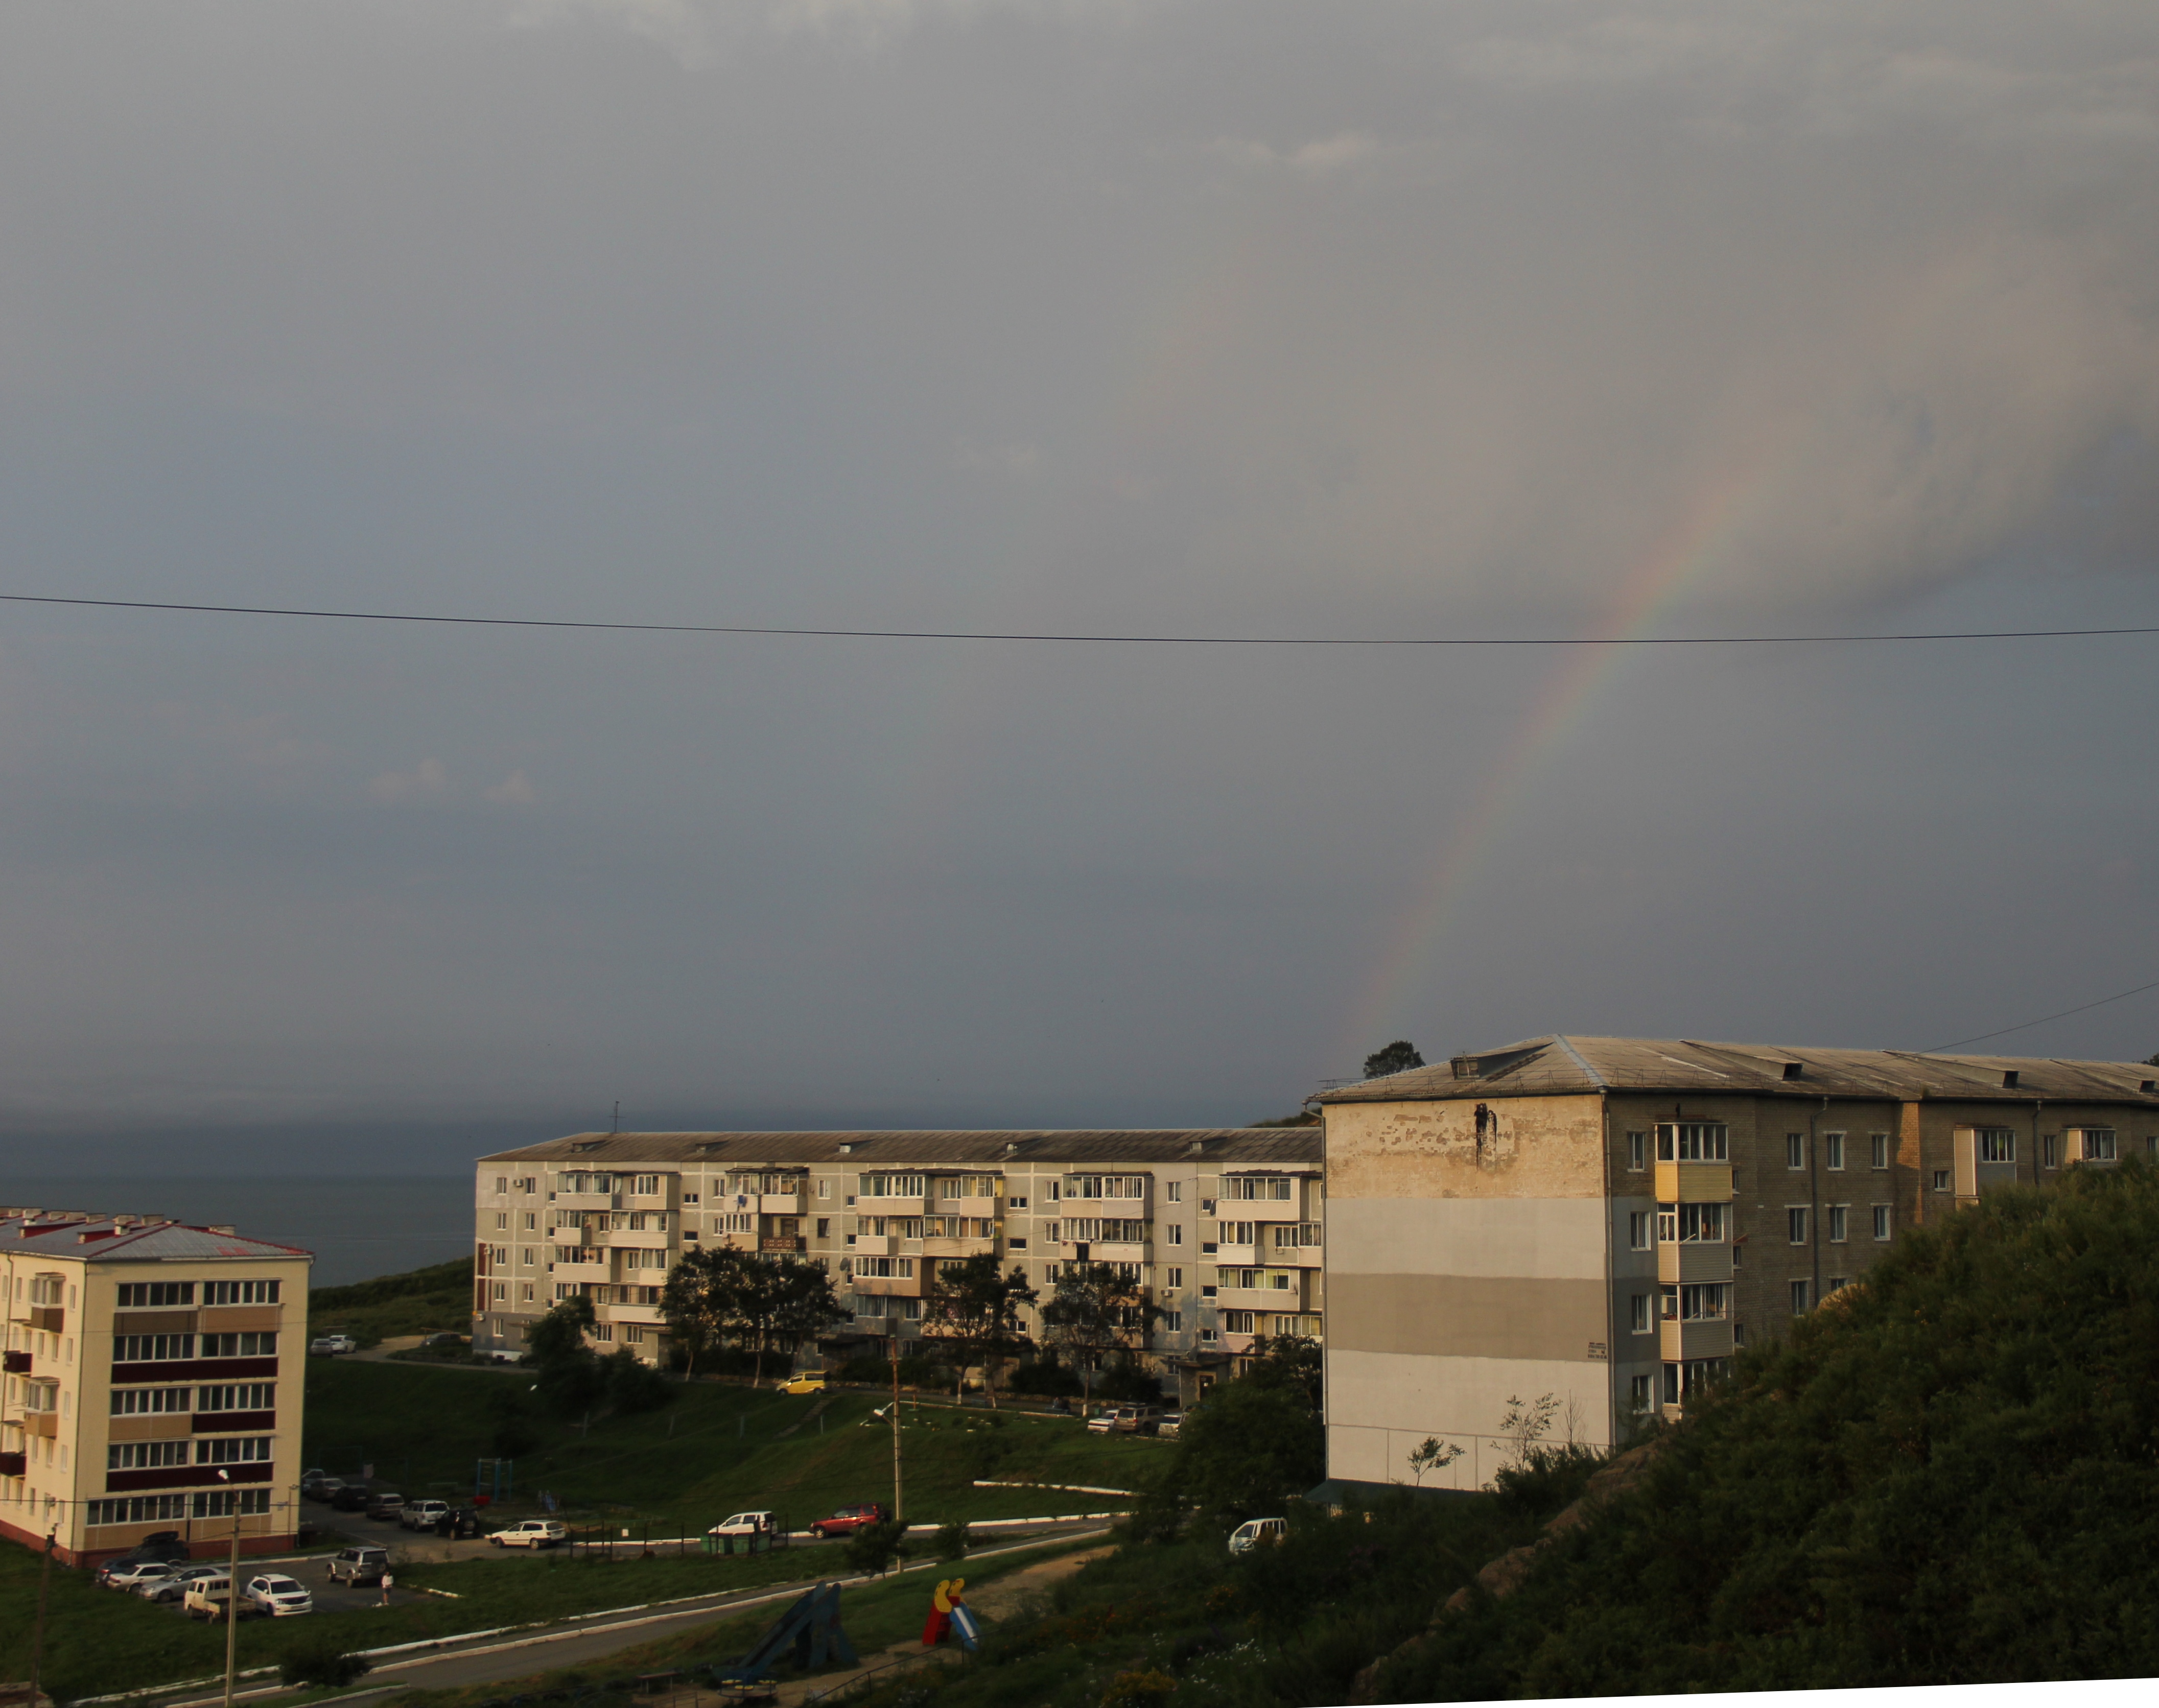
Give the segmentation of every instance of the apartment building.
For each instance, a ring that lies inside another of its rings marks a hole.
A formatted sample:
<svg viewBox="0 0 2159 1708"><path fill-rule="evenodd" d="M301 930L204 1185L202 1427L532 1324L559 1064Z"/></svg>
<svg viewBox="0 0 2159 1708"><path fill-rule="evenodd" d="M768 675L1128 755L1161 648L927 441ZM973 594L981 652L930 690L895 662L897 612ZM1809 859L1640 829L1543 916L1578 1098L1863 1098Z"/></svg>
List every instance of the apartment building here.
<svg viewBox="0 0 2159 1708"><path fill-rule="evenodd" d="M868 1351L914 1341L933 1265L987 1252L1020 1267L1046 1297L1061 1265L1084 1260L1121 1265L1162 1312L1143 1350L1193 1392L1268 1335L1322 1335L1323 1196L1318 1128L1232 1130L626 1133L581 1134L479 1159L476 1177L474 1347L515 1349L531 1322L558 1299L582 1294L593 1301L603 1347L625 1345L655 1362L665 1349L658 1299L666 1271L683 1253L713 1243L799 1256L826 1269L851 1317L851 1334Z"/></svg>
<svg viewBox="0 0 2159 1708"><path fill-rule="evenodd" d="M294 1533L303 1397L308 1252L241 1236L230 1227L193 1227L160 1219L0 1208L0 1286L6 1301L4 1404L0 1404L0 1535L39 1547L52 1535L58 1558L73 1565L98 1560L163 1529L223 1542L239 1527L244 1552L287 1550Z"/></svg>
<svg viewBox="0 0 2159 1708"><path fill-rule="evenodd" d="M1424 1486L1481 1487L1502 1463L1501 1420L1511 1401L1555 1396L1555 1431L1602 1447L1640 1412L1675 1413L1751 1339L1768 1338L1868 1269L1899 1235L2013 1181L2031 1183L2159 1148L2159 1071L2145 1064L1554 1035L1321 1093L1329 1209L1328 1418L1329 1476L1349 1484L1411 1482L1407 1454L1432 1436L1464 1449L1460 1461Z"/></svg>

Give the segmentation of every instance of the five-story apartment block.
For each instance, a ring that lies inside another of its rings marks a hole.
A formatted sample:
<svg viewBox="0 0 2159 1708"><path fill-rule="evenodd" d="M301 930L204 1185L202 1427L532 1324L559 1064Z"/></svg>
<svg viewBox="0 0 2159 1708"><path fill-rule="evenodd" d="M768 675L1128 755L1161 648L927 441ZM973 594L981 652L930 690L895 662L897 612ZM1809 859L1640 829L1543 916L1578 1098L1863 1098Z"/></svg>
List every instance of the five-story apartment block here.
<svg viewBox="0 0 2159 1708"><path fill-rule="evenodd" d="M2148 1064L1551 1036L1321 1093L1329 1203L1328 1396L1329 1475L1340 1483L1411 1482L1408 1454L1433 1436L1465 1450L1446 1478L1465 1488L1485 1485L1510 1449L1500 1426L1510 1406L1554 1397L1554 1431L1600 1447L1621 1437L1636 1416L1679 1412L1691 1395L1726 1373L1737 1347L1766 1338L1866 1272L1899 1234L2013 1182L2032 1184L2159 1148L2159 1079Z"/></svg>
<svg viewBox="0 0 2159 1708"><path fill-rule="evenodd" d="M244 1552L258 1553L288 1548L295 1529L309 1253L238 1235L231 1228L189 1226L158 1219L0 1209L0 1288L7 1304L4 1404L0 1405L0 1534L39 1546L51 1535L58 1558L77 1564L110 1555L161 1529L223 1541L239 1529Z"/></svg>
<svg viewBox="0 0 2159 1708"><path fill-rule="evenodd" d="M594 1302L599 1341L659 1359L666 1338L657 1302L667 1268L685 1251L714 1244L798 1257L826 1269L852 1322L831 1341L879 1349L915 1339L935 1265L987 1253L1022 1269L1046 1297L1064 1264L1112 1263L1140 1286L1161 1314L1138 1349L1195 1390L1271 1335L1323 1335L1324 1197L1316 1127L1269 1129L950 1132L639 1133L582 1135L480 1159L476 1182L475 1347L515 1349L531 1322L557 1299L581 1293Z"/></svg>

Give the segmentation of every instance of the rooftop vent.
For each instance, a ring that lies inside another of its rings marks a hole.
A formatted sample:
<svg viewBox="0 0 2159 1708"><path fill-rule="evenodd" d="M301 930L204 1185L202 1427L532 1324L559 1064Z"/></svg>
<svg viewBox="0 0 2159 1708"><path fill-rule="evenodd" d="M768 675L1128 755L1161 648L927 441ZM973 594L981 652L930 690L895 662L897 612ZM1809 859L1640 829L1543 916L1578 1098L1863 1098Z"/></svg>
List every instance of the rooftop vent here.
<svg viewBox="0 0 2159 1708"><path fill-rule="evenodd" d="M573 1141L569 1149L574 1153L581 1153L592 1152L601 1148L605 1141L598 1139Z"/></svg>
<svg viewBox="0 0 2159 1708"><path fill-rule="evenodd" d="M2002 1072L2001 1084L2003 1089L2019 1089L2019 1070L2008 1069Z"/></svg>
<svg viewBox="0 0 2159 1708"><path fill-rule="evenodd" d="M1788 1081L1799 1079L1803 1076L1804 1064L1798 1061L1788 1060L1782 1063L1782 1079Z"/></svg>
<svg viewBox="0 0 2159 1708"><path fill-rule="evenodd" d="M236 1224L209 1224L205 1230L212 1234L230 1237L237 1237Z"/></svg>
<svg viewBox="0 0 2159 1708"><path fill-rule="evenodd" d="M1458 1079L1474 1079L1481 1077L1481 1062L1477 1057L1466 1055L1451 1058L1451 1064L1453 1077Z"/></svg>
<svg viewBox="0 0 2159 1708"><path fill-rule="evenodd" d="M2159 1079L2146 1079L2141 1083L2140 1090L2146 1094L2159 1093Z"/></svg>
<svg viewBox="0 0 2159 1708"><path fill-rule="evenodd" d="M841 1142L838 1146L839 1153L843 1156L852 1155L856 1148L852 1142Z"/></svg>

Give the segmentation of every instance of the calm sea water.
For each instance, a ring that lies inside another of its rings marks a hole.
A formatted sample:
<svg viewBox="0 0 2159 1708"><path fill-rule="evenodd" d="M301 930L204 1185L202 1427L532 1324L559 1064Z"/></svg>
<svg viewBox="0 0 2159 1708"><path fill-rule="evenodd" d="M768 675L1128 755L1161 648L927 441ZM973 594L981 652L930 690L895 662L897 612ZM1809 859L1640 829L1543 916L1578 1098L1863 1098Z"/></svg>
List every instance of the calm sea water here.
<svg viewBox="0 0 2159 1708"><path fill-rule="evenodd" d="M0 1172L0 1203L113 1213L151 1213L196 1224L230 1224L244 1234L303 1247L317 1254L310 1282L315 1286L339 1285L469 1255L473 1245L473 1179L468 1175L310 1178L113 1176L33 1176Z"/></svg>

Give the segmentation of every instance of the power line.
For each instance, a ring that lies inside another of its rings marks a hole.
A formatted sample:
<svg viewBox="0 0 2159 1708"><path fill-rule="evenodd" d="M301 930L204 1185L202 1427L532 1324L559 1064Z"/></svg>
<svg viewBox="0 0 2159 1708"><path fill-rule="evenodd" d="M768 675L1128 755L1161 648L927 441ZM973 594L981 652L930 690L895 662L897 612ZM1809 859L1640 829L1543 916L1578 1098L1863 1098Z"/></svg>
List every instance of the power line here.
<svg viewBox="0 0 2159 1708"><path fill-rule="evenodd" d="M1923 1053L1939 1053L1960 1048L1966 1044L1986 1040L2044 1024L2049 1022L2084 1012L2159 988L2159 980L2133 989L2032 1021L1931 1048Z"/></svg>
<svg viewBox="0 0 2159 1708"><path fill-rule="evenodd" d="M530 629L805 638L1246 647L1482 647L1711 646L1904 643L2159 635L2159 625L2024 630L1983 630L1892 633L1617 637L1452 636L1248 636L1191 634L909 630L727 624L704 624L339 610L94 598L0 593L0 602L107 609L344 620L394 624L494 626Z"/></svg>

